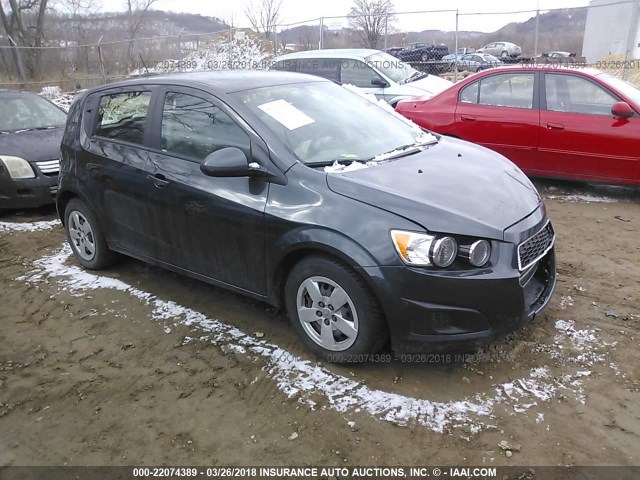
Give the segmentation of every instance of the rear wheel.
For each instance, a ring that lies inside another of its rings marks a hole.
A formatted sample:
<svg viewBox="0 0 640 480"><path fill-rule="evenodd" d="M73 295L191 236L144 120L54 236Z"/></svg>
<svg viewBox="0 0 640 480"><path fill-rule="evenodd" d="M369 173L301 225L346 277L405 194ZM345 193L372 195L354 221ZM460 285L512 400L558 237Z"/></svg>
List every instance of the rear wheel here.
<svg viewBox="0 0 640 480"><path fill-rule="evenodd" d="M109 250L103 235L99 224L93 212L86 205L82 200L74 197L68 204L65 210L65 228L68 241L77 260L85 267L89 269L96 270L102 269L111 265L115 259L115 254Z"/></svg>
<svg viewBox="0 0 640 480"><path fill-rule="evenodd" d="M358 361L357 355L377 353L388 341L388 333L379 307L374 297L360 276L332 258L321 256L312 256L304 259L295 266L290 273L285 286L285 302L289 318L297 333L308 348L320 357L333 361L343 362Z"/></svg>

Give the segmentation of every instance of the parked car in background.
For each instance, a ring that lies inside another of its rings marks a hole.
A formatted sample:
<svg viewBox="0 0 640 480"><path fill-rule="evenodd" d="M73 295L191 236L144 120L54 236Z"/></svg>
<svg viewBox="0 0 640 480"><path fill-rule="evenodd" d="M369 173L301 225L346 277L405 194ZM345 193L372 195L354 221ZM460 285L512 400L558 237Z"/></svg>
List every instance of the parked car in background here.
<svg viewBox="0 0 640 480"><path fill-rule="evenodd" d="M446 55L442 57L442 61L445 62L449 63L453 62L457 59L459 59L463 56L468 54L475 53L476 50L474 48L466 47L460 47L462 48L458 48L457 53L451 53Z"/></svg>
<svg viewBox="0 0 640 480"><path fill-rule="evenodd" d="M457 64L452 64L451 68L456 68L460 71L466 70L472 72L476 72L490 68L498 67L503 65L502 61L490 54L475 53L462 56L458 61Z"/></svg>
<svg viewBox="0 0 640 480"><path fill-rule="evenodd" d="M408 100L397 105L396 110L426 129L474 142L497 151L511 160L529 175L633 185L640 185L640 90L615 76L591 68L575 69L552 66L506 67L474 74L433 98Z"/></svg>
<svg viewBox="0 0 640 480"><path fill-rule="evenodd" d="M572 53L564 51L552 51L550 52L542 53L543 58L544 57L551 58L566 58L575 57L577 53Z"/></svg>
<svg viewBox="0 0 640 480"><path fill-rule="evenodd" d="M31 93L5 90L0 90L0 209L30 208L54 203L58 182L60 145L66 120L66 113L55 105L40 96Z"/></svg>
<svg viewBox="0 0 640 480"><path fill-rule="evenodd" d="M522 51L521 47L517 45L510 42L492 42L477 50L476 53L484 53L493 55L502 59L515 58L522 56Z"/></svg>
<svg viewBox="0 0 640 480"><path fill-rule="evenodd" d="M384 50L385 52L395 57L398 57L398 53L403 50L403 47L389 47Z"/></svg>
<svg viewBox="0 0 640 480"><path fill-rule="evenodd" d="M74 257L87 269L107 268L116 251L285 308L290 320L305 345L318 356L334 361L361 361L391 342L396 352L478 347L532 321L549 302L555 286L554 231L538 192L522 172L499 155L466 142L429 134L374 103L329 81L313 76L269 71L218 71L150 78L102 86L85 93L72 105L63 143L58 208Z"/></svg>
<svg viewBox="0 0 640 480"><path fill-rule="evenodd" d="M418 71L409 65L390 55L379 50L363 49L329 49L298 52L284 55L273 59L273 69L316 75L333 81L337 83L354 85L394 106L400 99L423 95L432 96L444 90L453 84L449 81L437 76Z"/></svg>
<svg viewBox="0 0 640 480"><path fill-rule="evenodd" d="M424 62L432 60L440 60L449 53L448 47L445 45L430 45L423 43L411 43L404 49L398 53L397 57L406 62Z"/></svg>

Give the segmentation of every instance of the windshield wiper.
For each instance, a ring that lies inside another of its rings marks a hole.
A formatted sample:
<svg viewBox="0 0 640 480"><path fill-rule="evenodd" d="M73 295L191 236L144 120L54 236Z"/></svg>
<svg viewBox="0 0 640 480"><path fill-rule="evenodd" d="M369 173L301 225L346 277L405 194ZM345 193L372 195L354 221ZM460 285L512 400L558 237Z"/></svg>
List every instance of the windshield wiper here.
<svg viewBox="0 0 640 480"><path fill-rule="evenodd" d="M341 165L349 165L353 162L366 162L369 160L357 159L350 159L338 158L340 159L326 160L328 161L310 162L304 164L312 168L319 167L331 166L337 163Z"/></svg>
<svg viewBox="0 0 640 480"><path fill-rule="evenodd" d="M414 143L401 146L375 156L368 160L371 161L381 161L399 158L406 156L412 155L418 153L422 151L417 143Z"/></svg>
<svg viewBox="0 0 640 480"><path fill-rule="evenodd" d="M414 73L402 82L404 84L423 78L429 75L428 73L419 71L417 71Z"/></svg>

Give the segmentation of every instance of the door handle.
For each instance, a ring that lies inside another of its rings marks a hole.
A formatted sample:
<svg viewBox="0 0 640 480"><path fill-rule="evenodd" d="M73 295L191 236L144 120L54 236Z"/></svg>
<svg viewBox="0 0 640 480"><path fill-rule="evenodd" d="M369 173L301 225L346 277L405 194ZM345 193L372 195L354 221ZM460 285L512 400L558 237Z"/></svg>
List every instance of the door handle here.
<svg viewBox="0 0 640 480"><path fill-rule="evenodd" d="M553 123L549 122L551 123L547 123L547 129L552 130L564 130L564 125L557 123Z"/></svg>
<svg viewBox="0 0 640 480"><path fill-rule="evenodd" d="M158 174L154 175L148 174L147 177L153 181L155 186L158 188L163 188L167 187L170 183L163 174Z"/></svg>
<svg viewBox="0 0 640 480"><path fill-rule="evenodd" d="M461 120L466 121L475 121L476 119L476 117L475 116L467 115L461 115Z"/></svg>

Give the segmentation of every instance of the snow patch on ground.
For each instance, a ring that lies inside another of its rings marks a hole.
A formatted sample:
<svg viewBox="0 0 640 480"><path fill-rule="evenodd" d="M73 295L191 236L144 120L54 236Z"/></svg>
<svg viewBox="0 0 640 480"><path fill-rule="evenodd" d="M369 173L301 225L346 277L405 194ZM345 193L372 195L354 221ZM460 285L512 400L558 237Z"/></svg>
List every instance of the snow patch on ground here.
<svg viewBox="0 0 640 480"><path fill-rule="evenodd" d="M10 232L14 231L19 232L28 232L48 230L56 227L61 226L60 220L53 220L49 221L27 222L0 222L0 232Z"/></svg>
<svg viewBox="0 0 640 480"><path fill-rule="evenodd" d="M552 195L546 196L547 199L554 200L566 201L570 202L603 203L614 203L618 201L613 198L609 197L588 195L582 194L573 194L571 195Z"/></svg>
<svg viewBox="0 0 640 480"><path fill-rule="evenodd" d="M67 113L74 99L74 95L70 93L63 93L60 87L54 86L44 86L39 94L53 103L62 109Z"/></svg>
<svg viewBox="0 0 640 480"><path fill-rule="evenodd" d="M320 365L300 358L274 344L261 340L221 321L209 318L202 313L156 296L117 279L91 273L68 263L72 251L67 244L59 252L34 261L35 270L17 280L39 283L53 277L60 289L81 297L94 289L107 288L128 293L151 307L151 319L162 323L167 332L179 325L191 326L196 335L185 337L185 341L208 341L227 351L242 355L256 355L265 361L263 369L285 395L296 398L310 409L318 408L318 396L324 397L325 407L344 413L365 412L376 418L400 425L417 424L440 433L448 432L453 428L466 427L472 434L493 425L496 407L505 408L513 414L526 412L540 401L548 402L564 391L584 404L583 381L590 373L579 359L575 358L579 368L572 374L554 376L547 366L533 367L526 376L493 386L495 390L448 402L438 402L371 388L362 382L334 373ZM592 331L576 330L572 322L558 321L556 341L548 353L551 359L568 354L566 346L596 349L598 341Z"/></svg>

